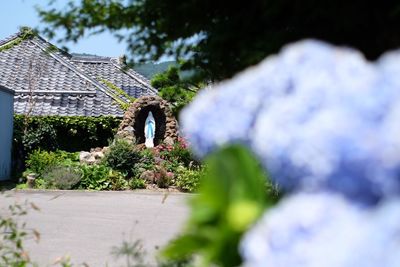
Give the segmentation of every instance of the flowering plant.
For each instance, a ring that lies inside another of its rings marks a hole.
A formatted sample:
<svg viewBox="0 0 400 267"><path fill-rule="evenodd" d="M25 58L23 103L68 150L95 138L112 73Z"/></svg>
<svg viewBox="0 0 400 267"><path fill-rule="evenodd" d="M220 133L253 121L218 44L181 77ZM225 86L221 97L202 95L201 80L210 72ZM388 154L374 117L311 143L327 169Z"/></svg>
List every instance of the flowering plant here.
<svg viewBox="0 0 400 267"><path fill-rule="evenodd" d="M392 52L383 56L374 64L367 62L359 52L346 48L339 48L317 41L303 41L287 47L277 56L273 56L229 81L222 83L211 90L203 91L181 114L183 130L196 154L202 157L227 146L239 144L253 151L276 185L286 192L286 196L257 223L243 238L240 250L245 266L327 266L331 267L360 266L398 266L399 236L394 234L399 231L400 189L400 123L400 63L400 52ZM232 184L254 184L250 173L242 174L248 167L249 161L235 161L235 150L227 150L218 156L225 160L214 158L215 170L201 189L199 198L203 204L193 205L192 223L198 227L185 235L197 240L197 251L207 262L222 266L237 266L241 261L227 262L222 249L237 244L226 236L210 242L207 236L217 236L220 231L236 240L258 216L246 221L239 235L234 235L224 228L225 224L209 215L217 213L224 217L223 222L229 222L229 215L224 215L238 198L245 203L254 203L251 190L243 198ZM229 196L228 200L219 205L220 209L210 208L214 194L222 195L225 191ZM257 210L249 206L234 214L239 218L248 218L247 212ZM231 178L221 186L220 181L228 172Z"/></svg>

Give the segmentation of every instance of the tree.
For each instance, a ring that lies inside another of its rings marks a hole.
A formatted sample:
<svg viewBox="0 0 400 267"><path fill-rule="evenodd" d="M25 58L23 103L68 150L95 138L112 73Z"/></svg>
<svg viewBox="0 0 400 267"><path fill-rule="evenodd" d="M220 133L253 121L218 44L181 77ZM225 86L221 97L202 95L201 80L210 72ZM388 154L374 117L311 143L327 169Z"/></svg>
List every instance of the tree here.
<svg viewBox="0 0 400 267"><path fill-rule="evenodd" d="M38 8L42 20L49 25L43 31L51 37L56 29L64 29L66 33L62 40L78 40L88 32L99 32L107 30L114 32L117 37L127 42L129 50L133 56L139 57L142 61L158 59L164 55L172 55L186 63L182 66L187 69L195 69L195 77L212 81L224 79L249 66L257 63L267 56L278 51L284 44L305 38L318 38L335 44L352 46L358 48L370 59L376 58L383 52L400 46L400 3L394 0L374 1L352 0L321 1L313 0L255 0L251 1L195 0L137 0L133 1L117 0L70 0L64 9L50 5L46 8ZM125 35L118 31L125 30Z"/></svg>
<svg viewBox="0 0 400 267"><path fill-rule="evenodd" d="M195 94L204 84L196 84L190 83L184 79L179 76L179 70L177 66L170 66L165 72L161 73L155 75L151 81L152 86L158 89L160 96L167 101L173 105L172 110L175 116L178 117L180 110L187 104L191 101Z"/></svg>

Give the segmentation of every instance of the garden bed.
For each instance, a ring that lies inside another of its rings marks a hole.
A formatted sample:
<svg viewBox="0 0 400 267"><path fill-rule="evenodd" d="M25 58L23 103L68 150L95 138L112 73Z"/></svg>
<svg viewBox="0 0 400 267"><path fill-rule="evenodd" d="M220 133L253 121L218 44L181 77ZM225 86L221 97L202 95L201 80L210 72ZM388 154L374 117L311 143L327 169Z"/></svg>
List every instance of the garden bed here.
<svg viewBox="0 0 400 267"><path fill-rule="evenodd" d="M31 153L26 161L26 168L16 189L50 189L73 190L123 190L144 189L156 191L165 190L169 192L193 192L198 186L203 169L199 162L195 161L183 140L180 140L173 145L167 145L161 144L154 148L146 148L140 145L132 145L121 139L116 139L110 147L94 150L90 153L68 152L59 150L53 151L36 150ZM88 160L87 155L97 155L92 160Z"/></svg>

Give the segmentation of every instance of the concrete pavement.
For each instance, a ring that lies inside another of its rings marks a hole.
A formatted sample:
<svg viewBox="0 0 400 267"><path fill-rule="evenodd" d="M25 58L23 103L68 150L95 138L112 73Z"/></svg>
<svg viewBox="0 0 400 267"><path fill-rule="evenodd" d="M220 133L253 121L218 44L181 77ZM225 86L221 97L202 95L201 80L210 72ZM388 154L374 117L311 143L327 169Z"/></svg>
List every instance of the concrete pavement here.
<svg viewBox="0 0 400 267"><path fill-rule="evenodd" d="M116 260L110 253L113 246L120 246L124 240L132 241L141 240L147 253L147 260L154 264L154 256L157 252L156 248L164 245L171 239L178 234L187 218L189 210L186 205L186 201L189 195L180 193L164 193L147 191L103 192L61 191L9 191L5 193L11 197L0 195L0 212L4 212L5 208L15 201L22 203L26 199L38 206L40 211L31 210L23 219L28 223L28 227L35 229L41 234L40 243L35 243L32 239L25 244L32 259L41 266L50 266L58 258L68 254L75 265L85 263L92 267L111 266L124 266L124 259Z"/></svg>

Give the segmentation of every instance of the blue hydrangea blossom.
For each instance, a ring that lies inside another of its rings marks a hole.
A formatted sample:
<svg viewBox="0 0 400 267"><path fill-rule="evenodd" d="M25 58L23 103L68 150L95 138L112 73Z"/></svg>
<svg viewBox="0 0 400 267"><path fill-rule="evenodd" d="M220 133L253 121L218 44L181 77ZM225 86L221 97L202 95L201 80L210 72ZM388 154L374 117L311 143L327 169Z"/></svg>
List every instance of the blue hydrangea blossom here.
<svg viewBox="0 0 400 267"><path fill-rule="evenodd" d="M373 209L367 209L353 204L341 196L330 194L319 194L315 195L303 193L291 196L266 213L253 229L246 234L241 244L241 253L244 259L244 266L249 267L344 267L352 267L356 266L371 267L383 266L388 267L398 267L400 260L400 240L398 234L400 230L400 199L392 199L381 203Z"/></svg>
<svg viewBox="0 0 400 267"><path fill-rule="evenodd" d="M182 114L183 131L193 145L195 151L201 156L224 144L241 143L253 150L276 182L283 188L291 192L304 191L314 192L325 191L339 192L351 199L368 204L374 204L383 197L400 194L400 137L398 139L400 115L400 54L396 52L386 55L375 64L369 62L357 51L345 48L339 48L317 41L303 41L287 47L278 55L270 57L255 67L251 68L233 79L216 86L211 90L204 91Z"/></svg>

